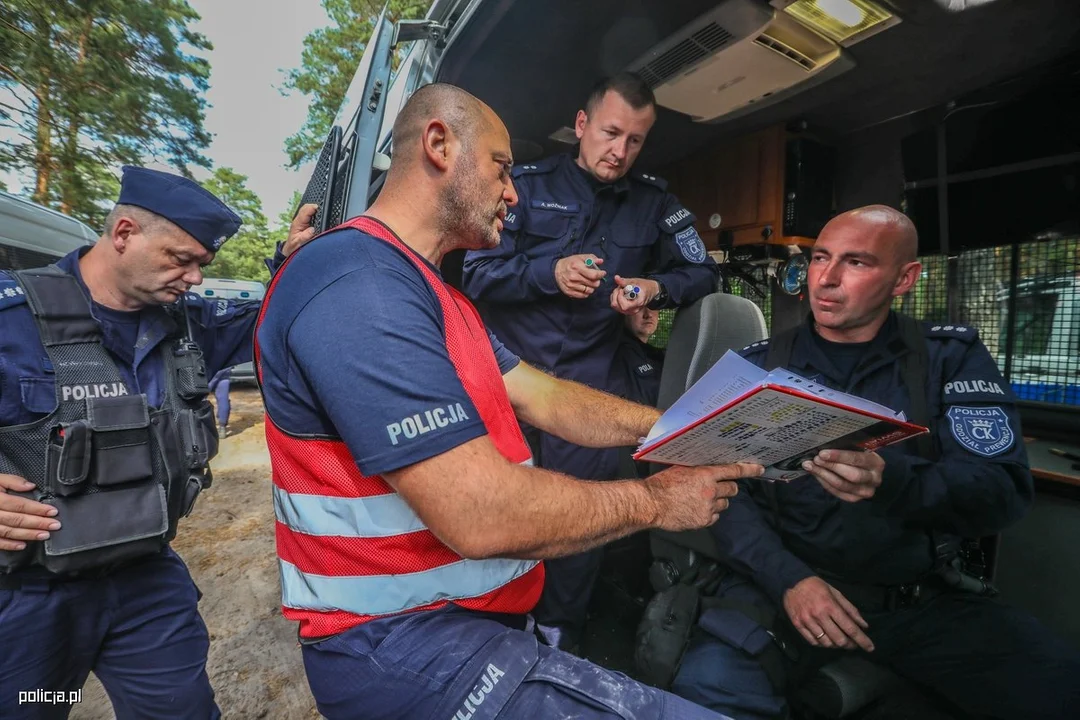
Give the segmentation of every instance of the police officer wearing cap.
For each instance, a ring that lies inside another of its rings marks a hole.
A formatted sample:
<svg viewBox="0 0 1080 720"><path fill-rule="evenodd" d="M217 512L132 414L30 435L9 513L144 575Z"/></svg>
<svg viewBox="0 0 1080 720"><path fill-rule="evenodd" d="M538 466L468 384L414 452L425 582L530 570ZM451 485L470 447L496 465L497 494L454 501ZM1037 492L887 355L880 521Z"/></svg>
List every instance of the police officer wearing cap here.
<svg viewBox="0 0 1080 720"><path fill-rule="evenodd" d="M931 433L874 451L823 450L800 463L808 475L782 484L746 480L722 519L709 528L730 571L719 580L718 599L706 603L672 686L675 693L741 720L791 717L786 694L796 694L798 679L831 660L854 655L886 667L968 717L1037 720L1080 718L1080 654L1029 614L996 598L977 539L993 536L1021 519L1032 504L1034 490L1014 395L972 326L924 323L890 311L892 300L910 290L920 277L916 229L905 215L886 206L870 206L841 214L825 225L812 251L808 280L811 314L800 326L742 350L743 357L764 368L785 367L814 381L904 412L908 419L930 429Z"/></svg>
<svg viewBox="0 0 1080 720"><path fill-rule="evenodd" d="M20 692L78 690L92 669L108 691L118 718L208 718L220 716L205 669L209 638L196 606L200 595L181 559L169 547L180 518L189 513L198 493L211 483L209 464L218 442L212 409L206 398L208 378L220 369L250 360L258 302L210 301L188 293L222 244L240 228L241 219L217 198L187 178L142 168L124 167L119 198L98 241L40 269L0 272L0 543L0 704L7 718L67 717L71 698L53 694L47 704L20 703ZM314 207L305 207L275 261L279 262L314 233L298 231L309 221Z"/></svg>
<svg viewBox="0 0 1080 720"><path fill-rule="evenodd" d="M650 307L657 309L687 305L717 289L719 271L693 226L695 218L667 189L664 179L631 169L656 118L655 98L641 78L627 72L597 83L575 121L575 131L580 143L577 155L562 154L513 168L512 175L520 202L507 210L500 245L492 250L468 252L463 269L463 288L479 304L486 323L508 348L529 363L558 376L617 393L622 382L612 370L623 327L622 316ZM545 594L537 615L543 635L554 645L572 648L581 629L601 551L549 562ZM611 479L619 469L613 453L575 446L551 435L532 432L530 440L538 465L582 478Z"/></svg>

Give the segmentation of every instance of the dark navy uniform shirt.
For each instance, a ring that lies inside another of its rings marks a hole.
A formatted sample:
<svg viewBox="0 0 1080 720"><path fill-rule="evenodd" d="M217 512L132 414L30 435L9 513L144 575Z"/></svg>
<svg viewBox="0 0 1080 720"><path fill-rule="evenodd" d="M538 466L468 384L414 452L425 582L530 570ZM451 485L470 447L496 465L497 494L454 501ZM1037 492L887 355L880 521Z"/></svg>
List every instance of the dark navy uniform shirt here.
<svg viewBox="0 0 1080 720"><path fill-rule="evenodd" d="M41 342L38 329L21 290L9 273L0 270L0 425L7 426L34 421L52 412L56 405L55 377L52 364ZM177 324L163 308L155 307L129 312L117 311L92 302L92 313L101 326L104 345L116 361L123 380L132 394L146 393L151 406L161 406L165 387L164 363L155 349L177 329ZM189 292L187 300L194 338L203 351L209 377L223 368L251 360L253 332L259 306L258 301L209 300ZM72 252L54 264L75 276L83 290L89 295L80 273L78 259L87 249Z"/></svg>
<svg viewBox="0 0 1080 720"><path fill-rule="evenodd" d="M508 211L499 247L466 254L462 286L477 303L487 325L509 349L534 366L604 389L610 388L612 366L625 319L609 307L616 273L625 278L648 276L662 283L669 295L668 307L686 305L717 289L719 271L693 226L695 218L666 188L665 180L635 171L613 183L601 183L577 165L573 156L566 153L512 169L519 202ZM590 252L605 260L600 268L607 273L600 288L587 299L572 299L560 293L553 272L559 258Z"/></svg>
<svg viewBox="0 0 1080 720"><path fill-rule="evenodd" d="M661 376L665 354L663 350L641 341L631 331L627 330L623 333L618 350L614 371L622 374L625 388L617 392L622 396L634 402L654 407L657 405Z"/></svg>
<svg viewBox="0 0 1080 720"><path fill-rule="evenodd" d="M935 556L930 532L969 538L995 534L1020 518L1032 503L1034 491L1013 393L973 327L926 323L924 329L928 352L927 408L937 460L919 458L913 440L878 450L886 464L881 485L871 500L848 504L829 494L809 475L776 486L778 525L762 480L742 481L742 489L712 529L722 554L740 571L749 575L779 604L785 591L807 576L824 572L851 582L890 585L912 582L930 570ZM843 370L836 367L808 323L802 326L794 344L789 369L812 380L910 414L910 400L898 360L907 351L900 337L897 319L892 314L845 382ZM764 368L768 352L768 340L743 349L744 357Z"/></svg>

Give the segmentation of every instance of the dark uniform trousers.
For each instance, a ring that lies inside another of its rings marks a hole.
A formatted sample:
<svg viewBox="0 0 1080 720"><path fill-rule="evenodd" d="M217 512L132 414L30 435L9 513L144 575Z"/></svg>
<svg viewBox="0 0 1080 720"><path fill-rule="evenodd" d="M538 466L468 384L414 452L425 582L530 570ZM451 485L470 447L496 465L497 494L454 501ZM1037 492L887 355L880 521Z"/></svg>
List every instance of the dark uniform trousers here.
<svg viewBox="0 0 1080 720"><path fill-rule="evenodd" d="M220 717L205 667L209 643L208 631L197 609L200 594L181 558L168 549L97 579L57 580L22 578L17 589L0 588L0 717L39 720L66 718L72 707L71 703L33 702L35 691L65 691L65 695L82 687L92 669L105 687L119 720L191 718L201 720Z"/></svg>
<svg viewBox="0 0 1080 720"><path fill-rule="evenodd" d="M782 609L777 620L786 624L785 640L794 648L797 662L782 654L790 682L795 681L845 653L857 653L866 659L885 666L955 708L958 717L1036 720L1063 720L1080 718L1080 654L1030 615L991 598L949 589L909 607L889 611L856 603L869 628L866 633L874 643L875 651L822 649L809 646L789 624ZM672 688L674 693L739 720L786 718L790 709L783 695L775 690L755 656L721 640L698 627ZM729 589L728 594L745 599L755 589L747 583Z"/></svg>

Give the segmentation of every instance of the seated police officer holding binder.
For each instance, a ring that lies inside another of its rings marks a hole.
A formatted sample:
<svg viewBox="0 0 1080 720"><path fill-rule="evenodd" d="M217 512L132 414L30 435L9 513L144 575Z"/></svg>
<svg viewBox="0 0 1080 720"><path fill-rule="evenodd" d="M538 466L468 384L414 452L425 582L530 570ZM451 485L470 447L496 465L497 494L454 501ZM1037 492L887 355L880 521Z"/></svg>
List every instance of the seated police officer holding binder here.
<svg viewBox="0 0 1080 720"><path fill-rule="evenodd" d="M904 411L911 422L930 427L931 433L873 452L826 450L802 464L808 475L783 484L747 479L720 522L709 527L721 556L731 569L704 608L673 683L673 692L739 720L789 717L785 694L796 677L850 653L885 666L963 712L981 718L1067 719L1080 717L1080 654L1026 612L999 602L992 587L975 575L976 552L964 553L965 539L994 535L1019 520L1031 505L1034 491L1013 396L973 327L921 323L890 311L892 300L912 289L920 274L915 227L904 214L882 205L845 212L825 225L812 251L808 280L811 314L800 326L742 350L747 359L764 368L785 367L814 381Z"/></svg>
<svg viewBox="0 0 1080 720"><path fill-rule="evenodd" d="M240 218L216 197L185 177L125 166L119 198L96 245L73 252L44 269L0 272L0 644L0 707L5 717L66 717L71 706L66 694L79 689L92 669L106 688L119 718L204 718L220 716L205 669L209 638L197 608L199 594L183 562L169 547L180 518L189 513L199 491L210 484L209 461L216 453L218 438L206 382L219 369L251 360L253 329L260 303L202 299L186 291L202 281L201 269L241 224ZM276 262L308 239L313 206L302 209ZM56 704L19 703L19 696L36 690L65 692Z"/></svg>

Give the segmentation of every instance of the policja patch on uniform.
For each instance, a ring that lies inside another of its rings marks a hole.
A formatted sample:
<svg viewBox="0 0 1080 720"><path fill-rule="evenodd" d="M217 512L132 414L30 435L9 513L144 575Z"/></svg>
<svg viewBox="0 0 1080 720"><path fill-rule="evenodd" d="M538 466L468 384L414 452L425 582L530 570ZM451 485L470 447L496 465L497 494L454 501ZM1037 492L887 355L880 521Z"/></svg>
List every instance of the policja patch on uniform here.
<svg viewBox="0 0 1080 720"><path fill-rule="evenodd" d="M995 456L1011 448L1015 440L1015 435L1009 424L1007 415L1001 407L974 407L952 406L947 412L951 433L958 443L971 452L986 457Z"/></svg>
<svg viewBox="0 0 1080 720"><path fill-rule="evenodd" d="M705 246L695 227L691 225L683 230L674 235L675 239L684 258L689 261L695 263L700 263L705 261L707 255Z"/></svg>

